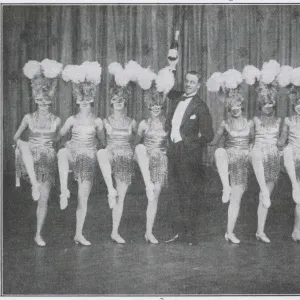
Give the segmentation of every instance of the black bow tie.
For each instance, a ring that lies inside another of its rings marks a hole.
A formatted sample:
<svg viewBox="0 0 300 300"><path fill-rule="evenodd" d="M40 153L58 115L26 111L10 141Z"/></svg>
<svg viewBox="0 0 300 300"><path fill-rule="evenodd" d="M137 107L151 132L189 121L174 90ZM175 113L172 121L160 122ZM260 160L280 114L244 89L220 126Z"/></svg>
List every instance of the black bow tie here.
<svg viewBox="0 0 300 300"><path fill-rule="evenodd" d="M193 97L193 95L191 96L182 96L182 101L184 101Z"/></svg>

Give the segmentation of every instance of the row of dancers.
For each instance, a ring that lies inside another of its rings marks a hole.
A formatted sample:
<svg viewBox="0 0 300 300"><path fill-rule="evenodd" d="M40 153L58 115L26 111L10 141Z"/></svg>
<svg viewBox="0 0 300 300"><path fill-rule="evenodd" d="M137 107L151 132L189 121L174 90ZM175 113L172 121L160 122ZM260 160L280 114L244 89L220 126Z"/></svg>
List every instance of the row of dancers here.
<svg viewBox="0 0 300 300"><path fill-rule="evenodd" d="M78 113L68 118L62 126L59 118L50 112L51 103L53 92L48 89L32 84L34 100L37 104L37 110L33 113L25 115L14 137L16 144L16 167L17 185L21 176L28 176L32 187L32 198L37 201L37 226L35 241L38 246L46 246L41 234L47 211L47 206L50 190L55 180L57 162L60 181L60 208L66 209L70 195L68 188L68 175L71 170L78 183L78 203L76 213L76 227L74 242L87 246L92 244L83 236L83 229L86 216L88 200L92 188L95 166L99 164L108 192L108 202L112 212L112 226L111 239L124 245L125 241L119 234L119 227L122 216L125 197L133 175L134 161L138 163L143 177L148 203L146 214L146 227L145 240L153 244L159 243L152 232L157 210L158 200L162 189L168 181L168 148L171 132L166 128L165 99L172 86L165 91L163 96L155 89L148 93L145 100L151 116L138 124L135 120L125 114L128 98L125 89L118 86L111 90L110 103L113 113L102 121L93 112L93 105L95 94L83 86L90 83L86 80L80 90L78 84L73 84L73 94L78 106ZM238 216L242 196L247 187L250 162L252 164L260 189L256 238L267 243L271 243L264 230L268 210L271 204L270 198L280 172L280 156L283 151L285 167L292 183L292 195L296 203L294 229L291 237L297 242L300 238L300 92L294 100L294 114L282 120L275 116L276 93L259 93L257 99L261 111L251 121L243 116L243 98L241 94L236 97L232 97L226 102L230 117L222 122L213 139L208 145L213 146L219 145L221 138L225 136L225 147L215 150L215 160L223 187L222 202L229 202L227 230L224 238L236 244L241 242L233 233ZM196 83L192 88L189 84L185 85L185 95L197 93L200 87L199 74L195 72L187 72L186 77L195 77ZM54 144L71 131L73 137L56 153ZM22 141L21 136L26 129L30 130L28 142ZM174 62L169 62L171 71L175 69ZM97 139L102 147L97 151ZM32 80L43 74L39 73Z"/></svg>

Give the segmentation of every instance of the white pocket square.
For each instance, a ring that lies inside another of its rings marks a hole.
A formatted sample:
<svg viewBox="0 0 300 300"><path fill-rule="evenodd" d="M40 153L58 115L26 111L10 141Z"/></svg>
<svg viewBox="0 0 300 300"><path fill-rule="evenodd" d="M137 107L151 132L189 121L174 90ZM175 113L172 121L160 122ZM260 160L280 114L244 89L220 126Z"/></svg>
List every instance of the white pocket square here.
<svg viewBox="0 0 300 300"><path fill-rule="evenodd" d="M196 115L193 115L189 118L192 119L196 119Z"/></svg>

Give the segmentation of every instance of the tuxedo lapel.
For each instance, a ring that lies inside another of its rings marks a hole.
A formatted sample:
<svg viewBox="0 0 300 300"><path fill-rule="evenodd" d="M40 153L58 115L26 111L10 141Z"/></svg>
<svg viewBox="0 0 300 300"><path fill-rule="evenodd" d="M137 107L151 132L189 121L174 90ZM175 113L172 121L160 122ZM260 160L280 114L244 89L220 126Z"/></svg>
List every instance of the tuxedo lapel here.
<svg viewBox="0 0 300 300"><path fill-rule="evenodd" d="M190 117L197 106L197 102L198 98L197 95L195 95L190 102L186 109L182 119L181 125L182 127L185 123Z"/></svg>

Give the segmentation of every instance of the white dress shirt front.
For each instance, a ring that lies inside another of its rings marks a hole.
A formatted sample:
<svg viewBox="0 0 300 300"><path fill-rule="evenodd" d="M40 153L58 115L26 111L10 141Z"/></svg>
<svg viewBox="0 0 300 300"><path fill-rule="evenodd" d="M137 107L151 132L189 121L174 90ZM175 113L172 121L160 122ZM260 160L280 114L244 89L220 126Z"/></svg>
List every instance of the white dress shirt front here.
<svg viewBox="0 0 300 300"><path fill-rule="evenodd" d="M195 97L196 93L189 95L189 97L184 100L180 101L176 108L173 116L172 121L171 140L175 143L182 141L182 138L180 132L180 128L182 120L182 119L187 108L193 97L194 95ZM184 95L183 95L183 97L188 97Z"/></svg>

